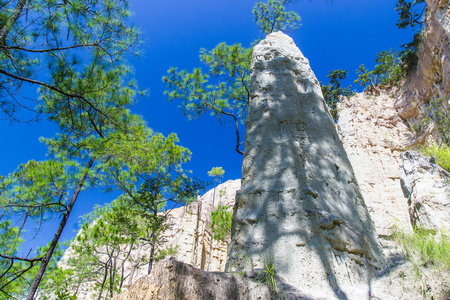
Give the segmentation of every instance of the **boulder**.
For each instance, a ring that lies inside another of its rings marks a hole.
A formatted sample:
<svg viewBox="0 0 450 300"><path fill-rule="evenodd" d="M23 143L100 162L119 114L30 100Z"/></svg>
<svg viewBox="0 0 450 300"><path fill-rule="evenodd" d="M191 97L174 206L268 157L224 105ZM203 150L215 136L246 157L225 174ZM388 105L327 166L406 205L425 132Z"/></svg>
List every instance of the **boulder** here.
<svg viewBox="0 0 450 300"><path fill-rule="evenodd" d="M450 177L450 173L439 166L431 159L415 151L408 151L402 154L403 163L402 167L403 173L401 181L404 194L408 200L410 219L411 223L414 228L419 228L437 232L443 230L448 233L450 232L450 188L449 183Z"/></svg>
<svg viewBox="0 0 450 300"><path fill-rule="evenodd" d="M209 299L220 300L262 300L271 299L271 292L260 273L254 273L251 277L247 277L236 274L229 274L221 272L207 272L176 260L172 258L156 263L151 275L145 276L138 281L128 290L112 298L112 300L201 300ZM277 278L276 280L279 291L283 290L283 299L288 300L295 300L299 299L314 300L303 295L288 285Z"/></svg>

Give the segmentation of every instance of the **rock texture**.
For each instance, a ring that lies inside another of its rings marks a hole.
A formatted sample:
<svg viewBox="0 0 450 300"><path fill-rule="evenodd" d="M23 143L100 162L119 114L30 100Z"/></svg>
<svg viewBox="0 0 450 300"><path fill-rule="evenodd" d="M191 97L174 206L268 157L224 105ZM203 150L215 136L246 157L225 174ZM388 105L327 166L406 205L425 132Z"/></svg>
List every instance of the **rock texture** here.
<svg viewBox="0 0 450 300"><path fill-rule="evenodd" d="M236 192L240 189L241 183L239 179L237 180L231 180L217 186L216 188L214 206L213 205L214 190L212 189L206 193L196 201L186 206L175 209L171 212L172 222L170 229L165 232L164 235L167 241L166 245L177 249L175 256L176 259L206 271L224 271L228 253L229 240L223 242L213 239L210 228L211 222L211 213L218 204L229 206L231 211L234 205Z"/></svg>
<svg viewBox="0 0 450 300"><path fill-rule="evenodd" d="M171 258L155 264L152 275L141 278L131 289L112 298L114 300L203 300L207 299L216 300L263 300L272 299L270 290L265 282L261 273L257 273L251 274L251 277L244 277L237 274L232 274L220 272L206 272ZM278 288L284 290L283 295L285 300L295 300L299 299L314 300L297 291L296 289L277 278L276 279Z"/></svg>
<svg viewBox="0 0 450 300"><path fill-rule="evenodd" d="M416 70L406 83L403 89L403 93L397 101L395 105L398 110L400 118L407 119L412 124L419 124L420 120L420 114L424 112L425 104L432 98L448 98L450 87L450 21L449 0L426 0L427 8L426 26L423 35L423 41L419 50L419 62Z"/></svg>
<svg viewBox="0 0 450 300"><path fill-rule="evenodd" d="M437 165L430 159L417 152L412 151L408 151L402 154L403 166L402 186L405 196L408 200L410 219L413 226L437 232L443 230L448 234L450 231L450 188L449 183L450 177L450 173Z"/></svg>
<svg viewBox="0 0 450 300"><path fill-rule="evenodd" d="M229 276L223 273L206 272L175 260L174 258L156 263L151 275L142 278L127 291L118 295L113 298L115 300L172 300L192 300L215 299L219 300L238 299L269 299L270 295L266 286L260 283L249 280L242 280L239 276L235 277Z"/></svg>
<svg viewBox="0 0 450 300"><path fill-rule="evenodd" d="M369 283L376 268L380 266L383 258L372 222L359 190L353 171L321 93L320 85L306 60L291 38L278 31L269 35L254 48L251 81L251 100L247 119L241 195L236 199L229 259L227 266L229 270L246 270L259 269L271 261L279 274L288 283L314 297L361 299L369 299Z"/></svg>
<svg viewBox="0 0 450 300"><path fill-rule="evenodd" d="M400 156L403 151L415 141L415 137L398 115L394 106L395 98L386 93L375 96L364 93L354 95L351 99L342 98L338 105L339 118L337 123L339 134L353 168L362 194L379 235L391 235L391 226L396 225L408 231L412 229L409 221L408 206L401 189L400 179L402 175L402 160Z"/></svg>

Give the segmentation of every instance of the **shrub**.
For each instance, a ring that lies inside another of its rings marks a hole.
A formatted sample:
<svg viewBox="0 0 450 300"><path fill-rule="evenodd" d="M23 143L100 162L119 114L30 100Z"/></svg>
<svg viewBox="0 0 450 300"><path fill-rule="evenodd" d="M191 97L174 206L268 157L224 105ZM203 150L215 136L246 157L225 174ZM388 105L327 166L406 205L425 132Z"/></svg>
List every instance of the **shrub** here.
<svg viewBox="0 0 450 300"><path fill-rule="evenodd" d="M397 86L404 77L406 73L406 67L402 60L403 56L403 53L392 49L379 52L376 56L375 60L376 64L374 70L370 71L362 64L356 72L358 78L354 82L365 88L372 88L378 85L390 85Z"/></svg>
<svg viewBox="0 0 450 300"><path fill-rule="evenodd" d="M439 146L435 144L431 144L422 148L421 151L424 155L434 158L437 164L444 168L446 170L450 172L450 146L443 144Z"/></svg>
<svg viewBox="0 0 450 300"><path fill-rule="evenodd" d="M341 80L345 79L347 74L347 70L343 70L338 69L338 70L331 70L327 76L330 80L328 85L321 85L322 93L327 104L334 121L338 119L337 103L340 101L340 96L351 96L354 94L351 90L351 86L344 88L341 85Z"/></svg>
<svg viewBox="0 0 450 300"><path fill-rule="evenodd" d="M222 241L225 241L231 232L232 214L229 210L229 206L223 206L219 204L216 210L211 213L211 225L210 225L213 236L214 239Z"/></svg>

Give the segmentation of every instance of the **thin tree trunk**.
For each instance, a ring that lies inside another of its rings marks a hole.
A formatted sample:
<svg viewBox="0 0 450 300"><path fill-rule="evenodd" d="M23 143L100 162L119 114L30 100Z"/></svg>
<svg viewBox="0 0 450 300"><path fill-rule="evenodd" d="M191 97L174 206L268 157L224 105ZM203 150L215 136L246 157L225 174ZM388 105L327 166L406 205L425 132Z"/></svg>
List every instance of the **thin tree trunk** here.
<svg viewBox="0 0 450 300"><path fill-rule="evenodd" d="M125 279L125 263L129 258L131 254L132 249L132 245L130 245L129 248L130 248L128 252L126 257L123 260L121 266L121 275L119 288L121 291L123 284L123 283Z"/></svg>
<svg viewBox="0 0 450 300"><path fill-rule="evenodd" d="M92 157L88 164L87 169L82 177L79 181L75 191L68 206L67 205L67 210L64 214L59 226L55 234L51 244L45 256L42 261L39 269L31 285L31 287L26 299L27 300L33 300L37 290L40 284L48 264L49 263L55 249L65 226L75 203L80 192L84 184L87 177L89 171L93 165L95 160Z"/></svg>
<svg viewBox="0 0 450 300"><path fill-rule="evenodd" d="M115 257L113 261L114 262L111 267L110 270L110 295L111 299L113 297L114 283L116 271L117 263L117 257ZM114 251L113 252L114 254Z"/></svg>
<svg viewBox="0 0 450 300"><path fill-rule="evenodd" d="M134 274L136 269L139 265L141 260L141 256L140 251L141 253L141 247L140 238L137 239L138 243L137 258L137 260L133 267L131 271L130 277L128 283L128 285L131 285L133 281Z"/></svg>
<svg viewBox="0 0 450 300"><path fill-rule="evenodd" d="M217 183L217 181L215 181L215 184L213 192L213 202L212 205L214 209L215 198L215 194Z"/></svg>
<svg viewBox="0 0 450 300"><path fill-rule="evenodd" d="M101 286L97 300L101 300L101 297L103 292L104 286L106 282L107 277L109 268L109 265L111 260L109 259L105 264L105 270L104 275Z"/></svg>
<svg viewBox="0 0 450 300"><path fill-rule="evenodd" d="M152 240L151 243L150 258L149 262L148 275L151 273L154 259L155 244L156 244L155 240Z"/></svg>

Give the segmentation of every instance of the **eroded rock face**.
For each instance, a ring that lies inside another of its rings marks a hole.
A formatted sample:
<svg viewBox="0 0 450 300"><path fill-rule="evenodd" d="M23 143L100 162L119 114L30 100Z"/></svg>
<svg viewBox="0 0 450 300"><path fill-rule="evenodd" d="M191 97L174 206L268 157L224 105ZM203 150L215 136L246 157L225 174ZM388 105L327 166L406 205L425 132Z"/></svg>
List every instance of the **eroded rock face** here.
<svg viewBox="0 0 450 300"><path fill-rule="evenodd" d="M392 226L396 226L408 231L412 229L409 221L408 206L401 189L400 181L402 174L401 166L402 162L400 155L407 147L415 142L415 137L398 115L394 106L395 98L385 92L377 96L364 93L354 95L349 99L344 97L338 104L339 117L338 122L338 132L353 168L362 194L379 235L390 235Z"/></svg>
<svg viewBox="0 0 450 300"><path fill-rule="evenodd" d="M247 279L243 279L238 276L217 272L206 272L171 258L160 262L156 264L151 275L142 278L132 286L129 290L114 297L113 300L172 300L176 299L183 300L195 300L214 299L218 300L241 299L251 300L264 299L270 299L270 295L267 286L255 280Z"/></svg>
<svg viewBox="0 0 450 300"><path fill-rule="evenodd" d="M234 205L236 192L240 189L241 180L231 180L216 186L215 197L213 188L196 201L186 206L175 209L171 212L172 224L170 228L164 234L167 241L166 245L178 248L174 256L177 260L187 263L206 271L223 271L226 263L228 252L229 239L224 242L213 239L211 232L211 213L218 204L225 205L232 209ZM215 198L213 207L213 198Z"/></svg>
<svg viewBox="0 0 450 300"><path fill-rule="evenodd" d="M416 118L425 108L423 104L428 102L432 98L447 98L450 91L450 21L449 0L426 0L427 6L426 26L423 35L423 41L419 50L419 62L415 72L405 85L403 95L399 98L395 104L400 116L413 124L417 124L421 118Z"/></svg>
<svg viewBox="0 0 450 300"><path fill-rule="evenodd" d="M412 226L438 232L442 229L448 233L450 230L450 188L449 183L450 177L450 173L446 171L435 163L430 159L415 151L408 151L402 154L403 163L402 167L403 171L402 181L402 186L405 196L408 200L410 218Z"/></svg>
<svg viewBox="0 0 450 300"><path fill-rule="evenodd" d="M230 270L249 270L262 267L272 261L278 274L290 284L315 297L338 298L365 299L369 297L369 282L375 270L384 261L372 222L359 190L352 168L339 138L333 121L324 101L319 84L306 59L290 38L279 32L270 34L254 48L251 81L252 96L247 119L241 195L236 199L229 259L226 267Z"/></svg>

